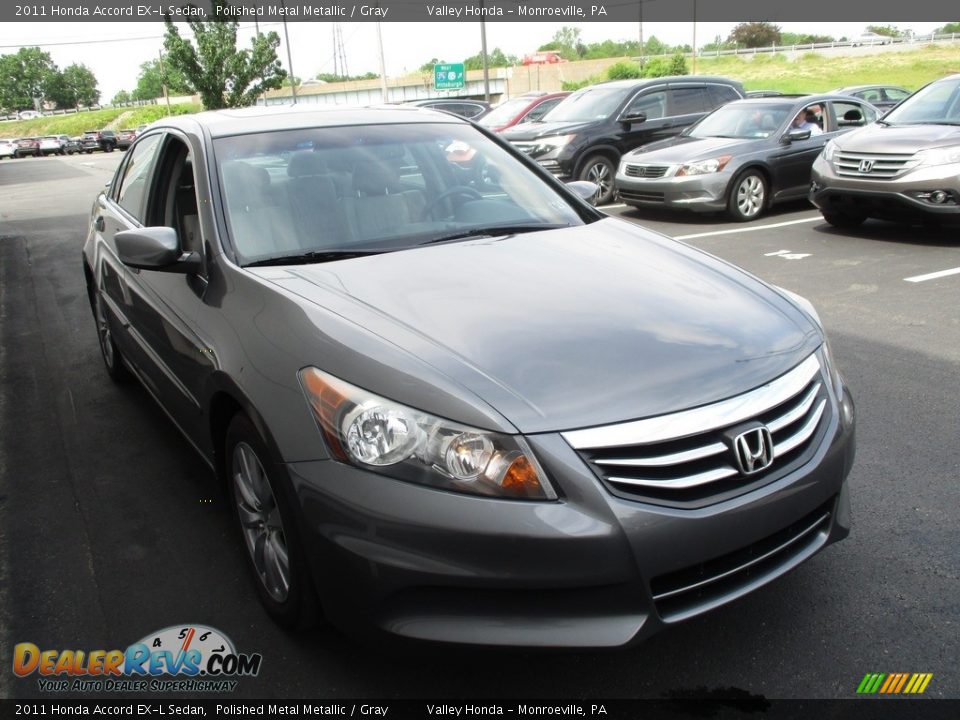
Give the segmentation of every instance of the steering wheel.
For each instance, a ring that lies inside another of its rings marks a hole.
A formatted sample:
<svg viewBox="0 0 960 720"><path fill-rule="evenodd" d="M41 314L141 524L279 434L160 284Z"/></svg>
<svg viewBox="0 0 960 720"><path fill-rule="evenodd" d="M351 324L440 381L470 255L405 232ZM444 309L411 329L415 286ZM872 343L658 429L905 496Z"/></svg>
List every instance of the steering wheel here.
<svg viewBox="0 0 960 720"><path fill-rule="evenodd" d="M425 220L433 216L433 212L447 199L458 196L474 200L479 200L483 198L483 195L475 189L467 186L456 186L443 192L431 201L424 209L421 218Z"/></svg>

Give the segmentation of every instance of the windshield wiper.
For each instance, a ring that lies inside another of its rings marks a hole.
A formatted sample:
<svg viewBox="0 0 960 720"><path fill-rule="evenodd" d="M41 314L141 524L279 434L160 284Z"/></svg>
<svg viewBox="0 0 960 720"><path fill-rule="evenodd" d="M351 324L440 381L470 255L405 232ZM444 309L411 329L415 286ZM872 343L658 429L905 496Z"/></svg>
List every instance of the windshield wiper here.
<svg viewBox="0 0 960 720"><path fill-rule="evenodd" d="M342 250L334 250L330 251L313 251L296 254L284 255L267 258L247 263L243 267L257 267L322 263L332 261L380 254L386 251L378 250L358 250L354 251Z"/></svg>
<svg viewBox="0 0 960 720"><path fill-rule="evenodd" d="M432 238L418 244L425 245L472 238L487 237L498 237L516 234L571 227L567 224L535 224L500 225L471 228Z"/></svg>

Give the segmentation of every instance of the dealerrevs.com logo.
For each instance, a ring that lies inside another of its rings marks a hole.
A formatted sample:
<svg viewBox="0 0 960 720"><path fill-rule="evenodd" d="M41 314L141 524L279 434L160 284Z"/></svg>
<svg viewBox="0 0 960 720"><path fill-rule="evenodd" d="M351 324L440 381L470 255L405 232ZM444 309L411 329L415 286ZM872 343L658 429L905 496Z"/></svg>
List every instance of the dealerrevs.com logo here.
<svg viewBox="0 0 960 720"><path fill-rule="evenodd" d="M262 657L259 653L238 653L229 637L214 628L194 624L168 627L147 636L123 650L41 650L37 645L27 642L14 645L13 671L16 676L25 678L37 673L39 690L47 692L230 692L236 689L239 677L253 677L259 673Z"/></svg>

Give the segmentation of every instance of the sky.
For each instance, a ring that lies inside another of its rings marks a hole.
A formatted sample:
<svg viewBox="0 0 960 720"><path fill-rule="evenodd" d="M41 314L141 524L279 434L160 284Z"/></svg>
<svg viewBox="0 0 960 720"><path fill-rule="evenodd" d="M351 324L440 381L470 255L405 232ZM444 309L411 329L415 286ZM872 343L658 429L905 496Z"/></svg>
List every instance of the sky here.
<svg viewBox="0 0 960 720"><path fill-rule="evenodd" d="M15 53L19 47L40 45L61 69L73 63L86 64L97 77L103 101L108 101L120 90L133 90L141 63L156 58L162 47L163 23L82 22L0 23L0 54ZM476 22L424 23L383 22L382 29L387 76L402 75L435 58L445 62L457 62L480 51L480 24ZM563 24L579 27L583 43L639 38L639 23L528 23L486 22L488 52L498 47L506 53L521 56L548 42ZM334 51L331 24L303 22L288 24L294 73L303 79L334 71ZM351 75L379 72L375 23L342 23L347 69ZM778 23L782 31L855 38L869 25L892 25L924 35L948 22L922 23L879 21L872 20L859 23L832 23L828 22ZM645 41L653 36L670 45L693 44L693 24L688 22L646 22L643 27ZM701 22L696 25L697 45L711 43L718 35L724 39L737 22L715 23ZM281 23L261 23L261 31L276 30L281 38L280 58L288 71L286 47ZM237 45L247 46L254 33L253 23L242 22ZM181 34L188 35L187 25L180 25Z"/></svg>

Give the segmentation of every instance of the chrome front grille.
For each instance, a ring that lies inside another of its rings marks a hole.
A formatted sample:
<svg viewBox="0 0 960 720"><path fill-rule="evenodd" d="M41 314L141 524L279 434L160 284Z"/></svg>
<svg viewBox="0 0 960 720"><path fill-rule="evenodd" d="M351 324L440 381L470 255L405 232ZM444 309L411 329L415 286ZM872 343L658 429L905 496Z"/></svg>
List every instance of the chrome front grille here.
<svg viewBox="0 0 960 720"><path fill-rule="evenodd" d="M859 153L849 152L839 152L835 161L836 171L839 176L875 179L880 180L893 178L905 170L913 167L916 163L915 156L910 154Z"/></svg>
<svg viewBox="0 0 960 720"><path fill-rule="evenodd" d="M624 175L637 178L661 178L665 176L670 166L643 165L633 164L625 164Z"/></svg>
<svg viewBox="0 0 960 720"><path fill-rule="evenodd" d="M564 437L589 465L613 494L654 504L688 508L700 507L738 495L767 483L805 462L816 446L830 409L829 397L818 359L815 353L791 371L770 383L747 393L714 404L672 414L609 426L563 433ZM737 456L736 437L763 427L769 430L771 463L756 472L745 471Z"/></svg>

